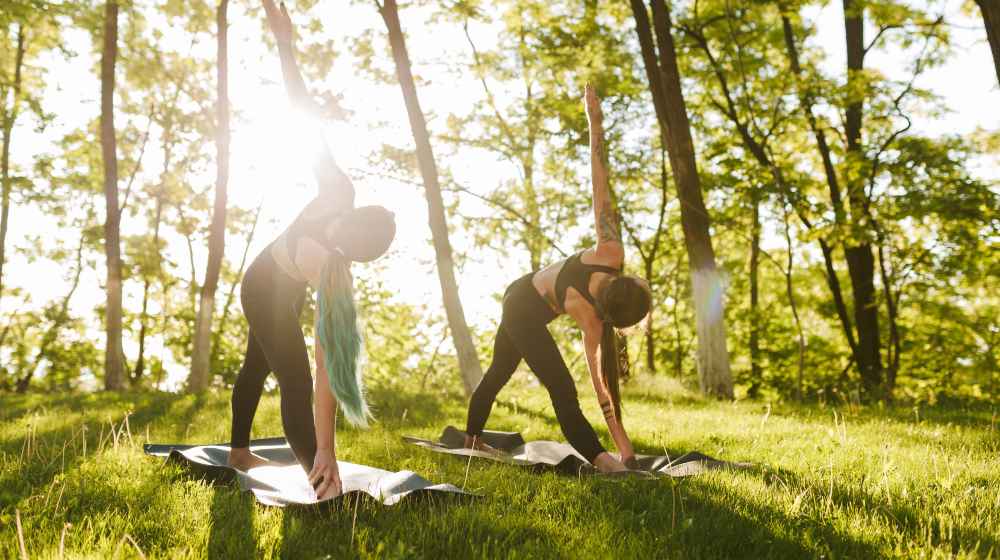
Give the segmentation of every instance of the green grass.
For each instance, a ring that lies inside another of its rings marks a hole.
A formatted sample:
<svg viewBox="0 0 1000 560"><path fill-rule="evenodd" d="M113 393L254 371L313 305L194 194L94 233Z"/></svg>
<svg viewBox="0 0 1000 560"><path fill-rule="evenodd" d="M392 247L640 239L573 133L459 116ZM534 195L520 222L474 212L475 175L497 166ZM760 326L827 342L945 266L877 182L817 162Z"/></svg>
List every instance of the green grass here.
<svg viewBox="0 0 1000 560"><path fill-rule="evenodd" d="M826 557L831 558L984 558L1000 556L1000 435L995 411L954 406L932 408L854 409L751 402L723 403L703 400L673 384L639 381L625 389L625 419L640 452L697 450L723 459L754 462L758 467L745 472L716 472L683 481L579 478L529 472L509 466L430 453L401 443L403 433L433 438L445 424L464 422L464 401L457 396L373 394L379 421L370 431L340 430L339 458L392 470L411 469L434 481L455 483L486 496L480 500L430 498L387 507L365 500L335 509L284 510L262 507L233 487L214 487L185 478L180 471L140 453L143 442L211 442L228 440L228 394L201 397L155 394L1 397L0 402L0 558L17 558L19 551L15 517L18 510L27 552L31 558L58 557L62 540L66 557L163 557L176 558L345 557L760 558ZM532 439L561 438L544 393L519 374L492 414L490 428L519 430ZM255 437L281 434L277 395L263 400L255 426ZM597 407L583 385L579 386L588 418L599 419Z"/></svg>

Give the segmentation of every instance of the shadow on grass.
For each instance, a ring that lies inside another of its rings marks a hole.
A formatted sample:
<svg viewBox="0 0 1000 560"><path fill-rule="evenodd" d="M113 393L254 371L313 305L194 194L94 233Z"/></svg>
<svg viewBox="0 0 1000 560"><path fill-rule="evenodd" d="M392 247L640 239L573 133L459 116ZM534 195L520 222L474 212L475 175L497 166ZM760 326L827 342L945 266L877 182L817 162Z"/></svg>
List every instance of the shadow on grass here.
<svg viewBox="0 0 1000 560"><path fill-rule="evenodd" d="M376 420L390 429L401 427L412 428L435 426L445 417L453 414L464 413L465 399L457 393L448 393L435 395L397 389L373 388L369 394L369 400L375 409Z"/></svg>
<svg viewBox="0 0 1000 560"><path fill-rule="evenodd" d="M254 499L252 495L230 485L215 485L210 514L211 526L209 531L207 557L212 558L253 558L257 556L257 542L254 525Z"/></svg>

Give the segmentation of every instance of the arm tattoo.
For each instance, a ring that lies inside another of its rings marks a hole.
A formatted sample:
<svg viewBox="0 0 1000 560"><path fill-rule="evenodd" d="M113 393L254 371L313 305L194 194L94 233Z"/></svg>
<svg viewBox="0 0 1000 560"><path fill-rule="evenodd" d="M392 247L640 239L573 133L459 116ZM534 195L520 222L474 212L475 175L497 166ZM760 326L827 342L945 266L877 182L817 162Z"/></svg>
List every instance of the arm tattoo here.
<svg viewBox="0 0 1000 560"><path fill-rule="evenodd" d="M608 158L603 140L604 139L598 139L593 146L593 153L592 157L602 164L606 169L608 165Z"/></svg>
<svg viewBox="0 0 1000 560"><path fill-rule="evenodd" d="M598 220L598 243L614 241L622 242L618 214L611 204L605 204L599 209Z"/></svg>
<svg viewBox="0 0 1000 560"><path fill-rule="evenodd" d="M614 418L614 408L611 402L601 403L601 408L603 412L606 419L610 419Z"/></svg>

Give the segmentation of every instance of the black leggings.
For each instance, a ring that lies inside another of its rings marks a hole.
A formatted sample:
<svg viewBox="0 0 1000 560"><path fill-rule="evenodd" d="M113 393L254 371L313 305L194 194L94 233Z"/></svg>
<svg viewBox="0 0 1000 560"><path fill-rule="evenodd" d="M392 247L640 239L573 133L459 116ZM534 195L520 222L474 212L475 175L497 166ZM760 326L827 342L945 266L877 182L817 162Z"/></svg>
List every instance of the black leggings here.
<svg viewBox="0 0 1000 560"><path fill-rule="evenodd" d="M532 284L532 273L512 283L504 297L501 323L495 340L493 361L471 398L465 432L470 435L480 435L499 391L504 387L523 358L548 391L557 417L566 440L586 459L592 462L597 456L605 451L594 430L581 411L574 381L547 326L556 316Z"/></svg>
<svg viewBox="0 0 1000 560"><path fill-rule="evenodd" d="M249 447L252 422L268 375L272 370L278 379L281 401L281 415L285 435L299 462L307 472L311 470L317 446L312 409L312 379L309 359L304 337L299 322L299 317L306 293L306 284L290 277L279 268L268 247L255 259L246 272L241 285L241 301L249 326L248 343L244 363L236 379L232 397L232 447Z"/></svg>

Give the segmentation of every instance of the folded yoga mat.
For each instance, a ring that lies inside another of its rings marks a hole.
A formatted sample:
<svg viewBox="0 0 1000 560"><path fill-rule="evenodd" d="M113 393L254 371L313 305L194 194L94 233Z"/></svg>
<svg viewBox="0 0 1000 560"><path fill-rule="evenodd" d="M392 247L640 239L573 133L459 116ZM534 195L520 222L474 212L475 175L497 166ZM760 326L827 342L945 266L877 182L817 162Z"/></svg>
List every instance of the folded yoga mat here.
<svg viewBox="0 0 1000 560"><path fill-rule="evenodd" d="M550 441L533 441L525 442L519 433L509 432L484 431L480 439L484 443L502 452L498 454L464 448L465 433L452 426L447 426L437 442L404 435L405 441L432 451L467 457L478 457L541 470L550 469L569 474L596 474L597 470L568 444ZM697 452L691 452L676 457L645 455L636 455L640 470L657 475L676 477L692 476L711 470L733 468L748 468L749 464L720 461Z"/></svg>
<svg viewBox="0 0 1000 560"><path fill-rule="evenodd" d="M166 458L168 462L178 463L200 478L219 483L237 480L243 491L251 491L260 503L271 506L303 505L319 503L304 471L299 465L291 449L284 438L252 440L251 451L273 462L273 464L254 468L245 473L227 466L229 444L201 445L178 445L148 444L143 447L146 454ZM433 484L413 472L407 471L392 472L342 461L337 461L344 494L332 499L337 500L349 494L364 493L386 505L392 505L411 494L427 494L432 492L471 495L450 484Z"/></svg>

